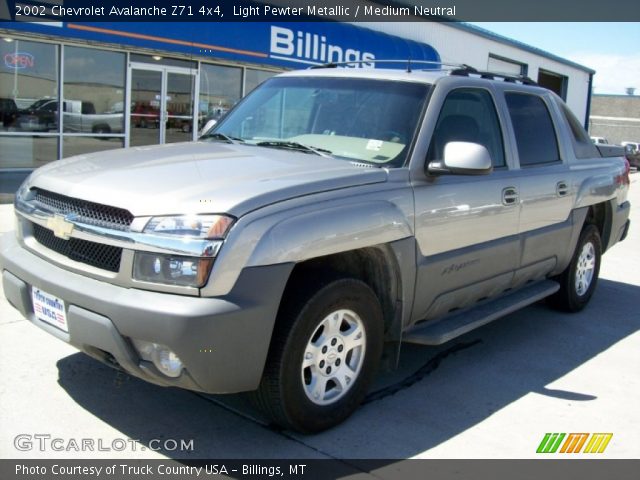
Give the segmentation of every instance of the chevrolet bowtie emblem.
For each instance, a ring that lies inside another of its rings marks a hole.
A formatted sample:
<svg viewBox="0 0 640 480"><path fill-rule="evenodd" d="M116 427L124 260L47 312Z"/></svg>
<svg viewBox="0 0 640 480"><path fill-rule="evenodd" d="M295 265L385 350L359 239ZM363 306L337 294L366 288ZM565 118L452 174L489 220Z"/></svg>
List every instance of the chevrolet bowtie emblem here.
<svg viewBox="0 0 640 480"><path fill-rule="evenodd" d="M74 228L74 224L69 221L62 215L54 214L55 215L47 220L47 227L52 230L55 236L63 239L68 240L69 239Z"/></svg>

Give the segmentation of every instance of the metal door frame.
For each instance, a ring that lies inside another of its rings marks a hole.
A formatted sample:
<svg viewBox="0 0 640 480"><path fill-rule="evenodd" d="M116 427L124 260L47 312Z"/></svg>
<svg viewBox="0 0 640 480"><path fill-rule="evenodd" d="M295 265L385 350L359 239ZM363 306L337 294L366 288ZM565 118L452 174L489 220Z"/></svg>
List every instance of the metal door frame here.
<svg viewBox="0 0 640 480"><path fill-rule="evenodd" d="M167 106L167 81L169 73L176 73L192 76L193 81L192 98L192 140L197 139L198 127L197 118L198 112L198 108L197 100L199 96L199 69L192 69L181 67L161 65L156 65L139 62L129 62L127 70L126 108L125 127L126 134L125 139L125 147L130 147L131 121L131 108L132 70L144 70L161 72L160 109L158 144L162 145L166 143L166 128L168 117Z"/></svg>

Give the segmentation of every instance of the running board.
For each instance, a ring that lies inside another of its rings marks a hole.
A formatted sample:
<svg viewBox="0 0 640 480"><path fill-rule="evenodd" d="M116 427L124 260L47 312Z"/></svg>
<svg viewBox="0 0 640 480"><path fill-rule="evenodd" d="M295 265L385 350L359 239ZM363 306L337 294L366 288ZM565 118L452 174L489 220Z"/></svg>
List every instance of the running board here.
<svg viewBox="0 0 640 480"><path fill-rule="evenodd" d="M557 282L550 280L544 280L516 290L496 299L451 315L435 322L428 322L423 325L418 325L404 334L402 338L403 342L427 345L439 345L536 302L558 291L560 286Z"/></svg>

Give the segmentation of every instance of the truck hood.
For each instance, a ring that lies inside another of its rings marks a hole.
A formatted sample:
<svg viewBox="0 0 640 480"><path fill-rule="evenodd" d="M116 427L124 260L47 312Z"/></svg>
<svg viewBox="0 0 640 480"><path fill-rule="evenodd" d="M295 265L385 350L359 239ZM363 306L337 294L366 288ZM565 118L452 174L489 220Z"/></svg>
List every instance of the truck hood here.
<svg viewBox="0 0 640 480"><path fill-rule="evenodd" d="M158 146L114 150L78 156L64 160L53 162L35 171L30 178L28 187L34 186L72 197L127 209L135 216L161 215L189 213L227 213L238 217L263 206L296 197L331 190L386 181L387 173L384 169L357 167L347 161L310 154L255 146L209 142L191 142Z"/></svg>

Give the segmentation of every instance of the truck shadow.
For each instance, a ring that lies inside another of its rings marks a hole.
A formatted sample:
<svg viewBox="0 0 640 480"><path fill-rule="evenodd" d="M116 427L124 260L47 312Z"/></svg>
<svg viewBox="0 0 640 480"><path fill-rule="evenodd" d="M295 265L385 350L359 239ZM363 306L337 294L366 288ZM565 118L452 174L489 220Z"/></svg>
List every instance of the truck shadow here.
<svg viewBox="0 0 640 480"><path fill-rule="evenodd" d="M530 393L561 399L564 403L598 401L597 392L564 390L549 385L640 329L640 316L635 303L640 294L640 287L602 279L592 301L582 313L574 315L558 313L540 303L497 321L438 348L407 345L403 352L399 369L395 372L381 374L364 405L345 423L329 431L313 436L305 436L279 431L261 423L259 414L253 411L242 396L206 396L176 389L166 389L120 374L80 353L61 359L58 363L60 385L83 408L147 449L153 439L193 440L194 451L162 449L158 452L170 458L333 458L403 459L421 454L481 422L496 412ZM611 382L617 382L615 375L610 375Z"/></svg>

